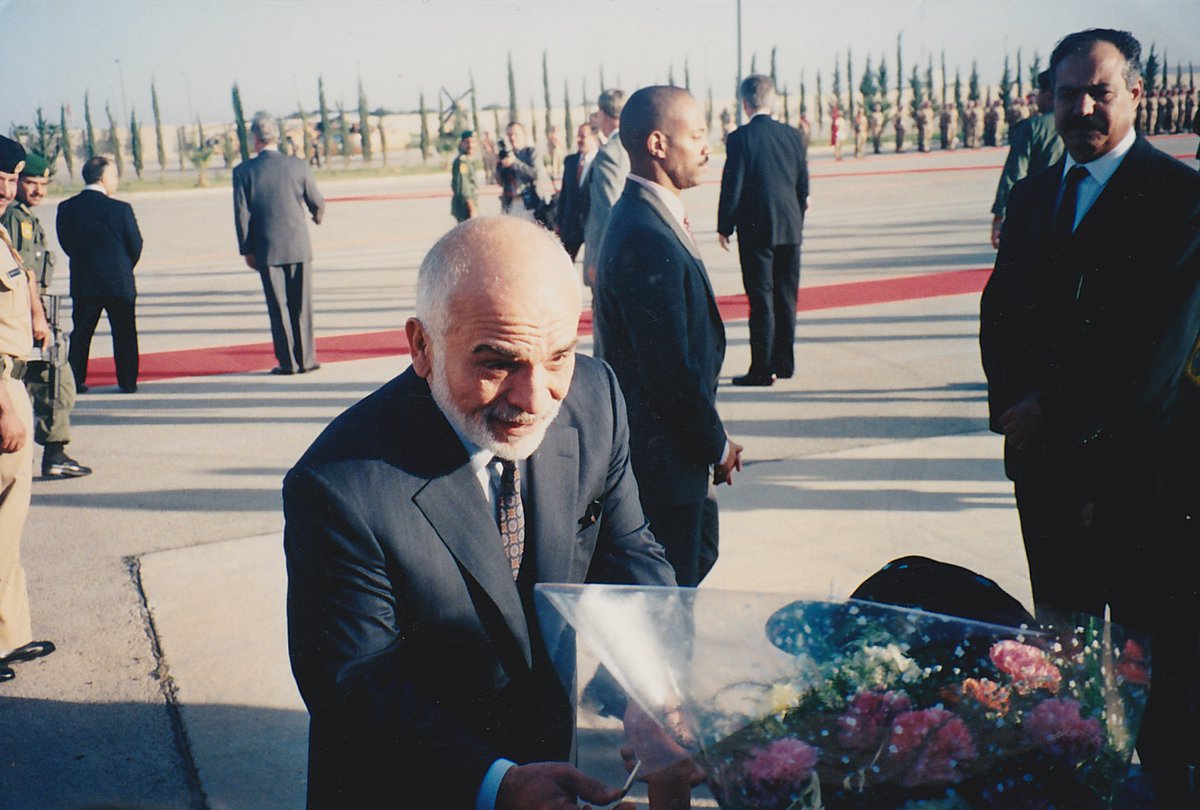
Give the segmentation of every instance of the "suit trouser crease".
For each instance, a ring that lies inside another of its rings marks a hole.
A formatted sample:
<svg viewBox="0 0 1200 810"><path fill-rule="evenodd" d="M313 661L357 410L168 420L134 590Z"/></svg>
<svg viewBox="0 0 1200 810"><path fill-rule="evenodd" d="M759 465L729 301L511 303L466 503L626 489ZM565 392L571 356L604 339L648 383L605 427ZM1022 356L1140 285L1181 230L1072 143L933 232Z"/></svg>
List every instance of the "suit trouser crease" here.
<svg viewBox="0 0 1200 810"><path fill-rule="evenodd" d="M750 374L764 376L774 373L789 375L794 372L794 340L800 267L800 246L792 244L778 245L753 245L750 240L743 240L739 234L739 255L743 282L750 308L749 324L751 356Z"/></svg>
<svg viewBox="0 0 1200 810"><path fill-rule="evenodd" d="M308 270L304 262L280 266L272 266L260 271L271 328L275 358L282 369L295 372L311 369L317 365L312 323L311 286Z"/></svg>
<svg viewBox="0 0 1200 810"><path fill-rule="evenodd" d="M27 440L18 452L0 454L0 656L32 641L30 611L25 573L20 561L20 542L29 507L32 487L32 442ZM5 377L0 384L4 385L18 412L19 417L28 428L32 423L32 406L21 382Z"/></svg>
<svg viewBox="0 0 1200 810"><path fill-rule="evenodd" d="M112 335L114 361L118 385L124 388L136 387L139 368L139 352L134 299L126 300L86 297L73 297L72 311L73 327L69 350L69 360L75 380L81 385L86 382L91 342L102 312L107 315Z"/></svg>

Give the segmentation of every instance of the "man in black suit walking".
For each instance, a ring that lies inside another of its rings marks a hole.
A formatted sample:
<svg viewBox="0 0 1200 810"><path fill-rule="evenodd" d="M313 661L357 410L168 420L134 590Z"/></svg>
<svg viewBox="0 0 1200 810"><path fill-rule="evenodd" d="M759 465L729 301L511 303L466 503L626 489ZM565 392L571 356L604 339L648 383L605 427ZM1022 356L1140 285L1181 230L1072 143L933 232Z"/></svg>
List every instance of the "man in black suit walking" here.
<svg viewBox="0 0 1200 810"><path fill-rule="evenodd" d="M1068 153L1061 161L1013 186L994 271L982 297L980 342L989 386L990 427L1005 436L1005 470L1013 481L1038 613L1080 611L1102 616L1107 605L1114 621L1151 632L1155 658L1153 693L1138 748L1146 769L1162 777L1168 797L1179 792L1187 774L1180 761L1185 726L1175 649L1183 640L1158 631L1163 625L1154 608L1169 601L1162 574L1177 565L1182 549L1165 547L1156 528L1167 424L1162 414L1172 409L1189 352L1200 326L1200 177L1134 133L1134 115L1142 91L1139 42L1127 32L1095 29L1064 37L1051 56L1056 126Z"/></svg>
<svg viewBox="0 0 1200 810"><path fill-rule="evenodd" d="M312 322L312 250L304 214L306 209L315 224L320 224L324 211L324 200L307 165L301 159L285 155L278 148L278 128L274 118L263 111L254 116L251 128L256 157L235 167L232 178L235 222L239 251L249 268L259 271L264 289L277 365L270 373L286 375L310 372L318 368Z"/></svg>
<svg viewBox="0 0 1200 810"><path fill-rule="evenodd" d="M577 150L564 158L562 186L558 221L555 227L569 256L575 260L584 241L584 230L589 208L589 181L592 162L598 152L599 136L596 127L589 122L580 125L577 132Z"/></svg>
<svg viewBox="0 0 1200 810"><path fill-rule="evenodd" d="M748 373L732 378L733 385L769 386L778 378L790 378L794 372L794 339L803 224L809 192L805 142L797 129L772 120L775 91L773 81L765 75L750 75L742 82L739 93L749 122L728 135L718 212L718 241L726 251L735 228L744 287L749 300L751 364Z"/></svg>
<svg viewBox="0 0 1200 810"><path fill-rule="evenodd" d="M624 401L612 371L593 358L575 354L581 296L575 271L553 235L515 217L468 219L440 240L421 263L414 316L406 324L413 366L333 421L284 479L285 545L288 568L288 627L292 669L311 716L308 795L310 808L417 808L533 810L613 802L620 794L569 766L573 729L570 699L557 678L533 604L533 587L540 582L672 585L672 573L643 516L629 459Z"/></svg>
<svg viewBox="0 0 1200 810"><path fill-rule="evenodd" d="M596 325L604 358L617 374L629 408L631 456L643 507L656 538L663 544L680 585L697 586L716 560L716 508L706 508L711 481L731 483L733 471L741 469L741 446L729 440L714 403L725 350L724 330L706 270L698 252L679 193L698 184L709 158L708 132L703 111L691 94L680 88L661 86L640 89L630 97L622 112L621 139L630 156L631 173L609 219L600 249L596 296Z"/></svg>
<svg viewBox="0 0 1200 810"><path fill-rule="evenodd" d="M56 227L59 243L70 258L70 288L73 324L68 357L78 392L87 391L86 376L92 338L102 312L106 312L111 327L118 388L126 394L137 391L139 356L135 311L136 291L134 269L141 255L143 241L131 205L112 198L118 189L119 179L115 164L106 157L96 156L84 165L82 175L86 186L79 194L59 205Z"/></svg>

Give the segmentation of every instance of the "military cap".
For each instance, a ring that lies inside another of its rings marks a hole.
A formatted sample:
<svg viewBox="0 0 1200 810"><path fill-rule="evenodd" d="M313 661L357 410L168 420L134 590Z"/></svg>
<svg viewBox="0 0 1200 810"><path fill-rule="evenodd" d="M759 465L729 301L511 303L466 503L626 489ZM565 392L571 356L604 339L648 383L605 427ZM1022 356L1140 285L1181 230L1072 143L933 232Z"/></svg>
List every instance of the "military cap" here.
<svg viewBox="0 0 1200 810"><path fill-rule="evenodd" d="M465 140L474 137L474 130L465 130L461 133L460 140Z"/></svg>
<svg viewBox="0 0 1200 810"><path fill-rule="evenodd" d="M7 137L0 136L0 171L7 173L14 174L21 172L25 165L26 152L21 144Z"/></svg>
<svg viewBox="0 0 1200 810"><path fill-rule="evenodd" d="M50 178L50 165L48 160L44 156L30 151L26 156L25 164L24 168L20 171L21 176L46 178Z"/></svg>

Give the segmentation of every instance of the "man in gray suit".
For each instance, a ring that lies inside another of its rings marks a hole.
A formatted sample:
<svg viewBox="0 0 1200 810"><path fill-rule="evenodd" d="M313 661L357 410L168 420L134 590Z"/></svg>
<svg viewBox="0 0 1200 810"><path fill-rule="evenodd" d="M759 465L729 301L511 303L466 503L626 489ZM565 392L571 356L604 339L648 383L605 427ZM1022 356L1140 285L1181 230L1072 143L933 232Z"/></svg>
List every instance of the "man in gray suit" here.
<svg viewBox="0 0 1200 810"><path fill-rule="evenodd" d="M601 93L598 100L598 110L594 118L600 131L607 140L595 157L590 173L589 205L584 240L586 246L584 279L588 286L594 286L600 251L605 229L613 207L623 191L630 168L629 156L619 137L620 116L625 102L625 93L618 89L608 89Z"/></svg>
<svg viewBox="0 0 1200 810"><path fill-rule="evenodd" d="M300 159L282 154L278 149L278 131L275 119L265 112L258 112L250 126L257 157L236 166L232 177L235 222L239 251L249 267L260 273L265 294L277 364L270 373L288 375L318 369L312 328L311 277L312 250L303 211L306 207L315 224L320 224L324 211L324 200L307 165Z"/></svg>
<svg viewBox="0 0 1200 810"><path fill-rule="evenodd" d="M580 296L573 265L552 233L514 217L468 219L440 240L423 261L417 281L416 314L405 324L413 366L334 420L289 473L284 482L290 654L295 677L310 714L309 807L531 808L613 803L620 794L566 765L574 736L569 698L556 676L533 605L533 587L540 582L674 585L671 568L645 522L630 464L624 399L611 368L575 352Z"/></svg>

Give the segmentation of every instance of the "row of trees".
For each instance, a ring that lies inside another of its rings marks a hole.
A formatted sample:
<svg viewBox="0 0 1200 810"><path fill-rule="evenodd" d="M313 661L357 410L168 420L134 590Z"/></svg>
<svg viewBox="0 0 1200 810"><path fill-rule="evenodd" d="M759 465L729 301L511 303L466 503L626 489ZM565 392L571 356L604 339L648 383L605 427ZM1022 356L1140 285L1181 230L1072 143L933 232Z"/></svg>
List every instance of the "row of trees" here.
<svg viewBox="0 0 1200 810"><path fill-rule="evenodd" d="M940 62L940 97L935 96L934 56L930 55L923 70L915 62L906 77L902 33L897 35L894 80L885 54L881 54L876 65L869 54L857 84L852 49L836 57L827 94L821 70L816 71L816 121L820 128L834 107L853 116L859 104L868 110L878 103L885 112L907 103L915 112L927 99L940 108L952 102L962 107L964 83L957 65L951 82L943 50ZM347 166L356 146L365 165L374 162L373 131L377 133L383 165L387 165L388 153L383 108L371 111L360 79L356 111L348 111L340 100L332 109L327 100L323 77L318 77L318 106L312 113L297 101L297 111L278 121L282 139L289 140L287 121L299 121L301 142L288 144L293 150L318 163L340 156ZM128 123L129 143L124 143L109 103L103 105L107 126L104 139L98 138L88 93L84 95L84 121L78 146L72 142L67 105L60 106L58 121L51 121L39 106L33 126L14 126L11 133L55 164L61 154L69 174L74 177L76 156L86 159L100 153L112 154L121 175L126 172L126 152L139 179L146 165L143 125L134 107ZM250 157L249 133L239 87L232 85L233 127L207 138L202 123L176 129L177 151L181 171L189 160L204 179L205 167L214 154L222 154L226 167ZM418 148L426 161L434 150L452 152L459 132L467 127L482 131L473 71L468 71L469 89L456 97L443 87L439 95L436 130L429 126L432 113L423 91L420 95ZM1006 53L997 95L1005 106L1035 89L1042 62L1038 52L1026 63L1019 48L1012 63ZM502 125L523 119L510 51L507 58L508 118L501 122L499 105L490 105L496 137L502 136ZM1166 53L1159 58L1152 43L1143 70L1147 91L1172 87ZM578 105L572 105L569 82L564 79L562 91L563 142L573 142L572 109L591 108L587 77L582 78ZM548 134L554 126L554 103L548 53L542 52L542 132ZM167 153L156 85L152 79L150 90L157 163L162 171L167 170ZM780 89L783 119L790 124L792 108L788 85L779 81L776 47L770 50L769 74ZM965 85L966 99L991 101L992 84L983 91L977 64L974 60ZM810 112L805 71L800 73L797 113L806 118ZM540 138L535 98L530 96L528 122L533 139ZM708 84L706 112L710 129L715 122L712 84ZM691 91L690 66L684 59L681 86ZM1183 64L1175 63L1174 87L1183 88ZM667 83L677 85L674 64L668 67ZM607 87L603 65L599 67L598 88ZM1189 63L1188 89L1195 89L1194 71ZM751 56L750 73L757 73L757 54ZM317 118L315 129L310 123L310 115Z"/></svg>

